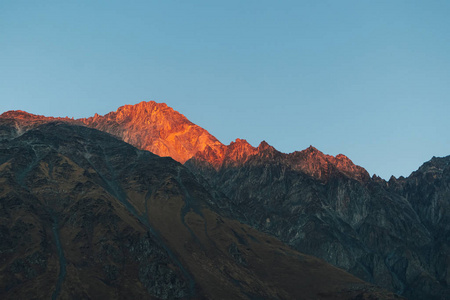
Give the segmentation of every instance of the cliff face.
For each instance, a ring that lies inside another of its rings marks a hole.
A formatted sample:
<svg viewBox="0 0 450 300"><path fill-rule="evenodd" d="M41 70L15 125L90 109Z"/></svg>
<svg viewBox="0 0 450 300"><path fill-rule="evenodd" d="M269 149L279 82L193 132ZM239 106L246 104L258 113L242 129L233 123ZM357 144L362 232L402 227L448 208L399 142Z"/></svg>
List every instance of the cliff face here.
<svg viewBox="0 0 450 300"><path fill-rule="evenodd" d="M333 156L325 155L313 147L289 154L281 153L263 142L258 148L233 147L234 151L226 156L220 168L209 167L200 154L185 163L200 178L204 178L212 188L226 195L230 201L218 201L221 210L261 230L272 234L300 251L317 256L352 273L360 278L377 284L413 299L444 299L450 292L448 282L449 254L449 222L450 209L449 194L448 159L435 159L426 164L408 178L386 182L376 177L372 179L364 169L355 165L344 155Z"/></svg>
<svg viewBox="0 0 450 300"><path fill-rule="evenodd" d="M450 156L439 158L434 157L429 161L425 163L416 171L412 173L409 177L396 179L392 178L387 184L391 192L402 195L411 205L424 226L429 231L432 236L433 242L429 254L429 261L436 279L440 283L444 286L450 287Z"/></svg>
<svg viewBox="0 0 450 300"><path fill-rule="evenodd" d="M149 151L160 156L169 156L179 162L183 163L189 159L199 151L204 151L207 146L213 149L220 148L222 145L217 139L202 128L192 123L185 117L163 103L152 102L144 102L134 105L127 105L120 107L117 111L108 113L104 116L95 115L94 117L78 120L87 126L93 128L109 133L140 149Z"/></svg>
<svg viewBox="0 0 450 300"><path fill-rule="evenodd" d="M297 299L301 297L315 299L398 299L398 297L366 283L313 257L299 253L272 237L243 224L215 213L210 207L215 205L215 200L187 169L170 158L161 158L146 151L141 151L105 133L85 127L52 122L34 126L23 132L24 125L17 119L13 122L0 120L0 251L0 298L5 299L209 299Z"/></svg>

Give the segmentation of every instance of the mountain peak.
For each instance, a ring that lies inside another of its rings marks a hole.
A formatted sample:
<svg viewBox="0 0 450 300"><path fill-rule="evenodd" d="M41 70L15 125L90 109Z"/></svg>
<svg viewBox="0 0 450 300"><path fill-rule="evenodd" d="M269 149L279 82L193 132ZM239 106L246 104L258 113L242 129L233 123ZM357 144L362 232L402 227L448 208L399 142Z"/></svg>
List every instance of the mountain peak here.
<svg viewBox="0 0 450 300"><path fill-rule="evenodd" d="M441 173L450 168L450 156L442 157L437 157L433 156L430 160L422 164L417 171L413 172L413 174L426 173Z"/></svg>
<svg viewBox="0 0 450 300"><path fill-rule="evenodd" d="M309 147L302 151L311 152L317 152L322 153L322 152L318 150L318 149L311 145Z"/></svg>
<svg viewBox="0 0 450 300"><path fill-rule="evenodd" d="M246 145L251 146L246 139L244 139L236 138L235 141L231 142L230 145L230 146L233 145Z"/></svg>
<svg viewBox="0 0 450 300"><path fill-rule="evenodd" d="M264 140L259 144L259 146L257 147L259 151L263 151L269 149L275 149L274 147L270 145Z"/></svg>
<svg viewBox="0 0 450 300"><path fill-rule="evenodd" d="M46 117L39 115L32 114L25 111L19 110L9 110L11 111L4 112L4 113L0 115L0 118L5 119L15 119L30 120L41 119L46 118Z"/></svg>
<svg viewBox="0 0 450 300"><path fill-rule="evenodd" d="M86 125L107 132L116 136L138 148L150 151L160 156L169 156L181 163L183 163L195 155L197 152L202 151L208 146L212 148L220 147L222 144L213 136L204 129L190 122L185 116L163 103L158 103L154 101L143 102L133 105L125 105L118 108L115 112L111 112L103 116L96 115L96 116L84 119L79 119Z"/></svg>
<svg viewBox="0 0 450 300"><path fill-rule="evenodd" d="M348 157L342 154L339 154L333 159L332 155L329 160L342 172L351 177L358 180L365 181L371 178L368 172L363 168L359 166L354 164Z"/></svg>
<svg viewBox="0 0 450 300"><path fill-rule="evenodd" d="M342 154L338 154L335 158L334 156L325 154L311 145L307 149L289 154L295 169L300 170L314 177L325 180L330 177L331 174L338 172L342 173L349 177L363 181L370 179L368 172L363 168L354 164L348 157Z"/></svg>
<svg viewBox="0 0 450 300"><path fill-rule="evenodd" d="M29 113L25 111L19 110L12 110L4 113L0 115L0 119L3 124L7 124L14 125L17 136L24 132L41 124L50 122L55 121L60 121L72 123L78 123L72 118L67 118L69 117L62 118L46 117L42 115L37 115Z"/></svg>
<svg viewBox="0 0 450 300"><path fill-rule="evenodd" d="M255 148L244 139L239 139L238 137L235 141L230 143L225 152L225 155L224 160L226 164L233 164L233 165L237 163L240 164L244 163L249 157L257 153L257 149Z"/></svg>
<svg viewBox="0 0 450 300"><path fill-rule="evenodd" d="M126 112L130 111L144 113L150 113L155 110L162 110L167 109L173 112L174 110L165 103L160 103L153 101L142 101L138 103L133 105L131 104L124 105L120 107L116 110L116 113L122 112Z"/></svg>
<svg viewBox="0 0 450 300"><path fill-rule="evenodd" d="M336 159L343 160L349 160L349 158L343 154L338 154L337 156L336 154Z"/></svg>

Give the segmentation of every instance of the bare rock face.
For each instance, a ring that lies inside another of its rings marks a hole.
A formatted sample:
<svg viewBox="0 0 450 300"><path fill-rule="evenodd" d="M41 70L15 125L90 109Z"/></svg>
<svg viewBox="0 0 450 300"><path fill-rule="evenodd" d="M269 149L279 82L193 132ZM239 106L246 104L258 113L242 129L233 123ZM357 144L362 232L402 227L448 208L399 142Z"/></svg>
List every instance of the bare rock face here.
<svg viewBox="0 0 450 300"><path fill-rule="evenodd" d="M199 177L204 178L212 189L223 193L230 201L217 200L219 209L261 230L272 234L300 251L317 256L363 279L377 284L413 299L445 299L450 292L448 287L449 249L449 218L450 214L449 189L450 180L448 159L432 159L409 177L398 180L394 178L388 182L376 177L370 178L367 172L342 155L334 157L324 154L312 147L300 152L282 154L265 143L258 147L259 151L252 152L243 147L244 153L233 153L233 157L245 157L245 160L229 159L235 163L223 163L219 169L205 167L200 155L185 163Z"/></svg>
<svg viewBox="0 0 450 300"><path fill-rule="evenodd" d="M94 117L78 120L87 126L93 128L109 133L118 137L124 141L140 149L149 151L160 156L169 156L179 162L183 163L199 151L204 151L207 146L213 149L220 148L222 145L217 139L202 128L192 123L185 117L163 103L151 102L144 102L134 105L127 105L120 107L117 111L108 113L104 116L95 115Z"/></svg>
<svg viewBox="0 0 450 300"><path fill-rule="evenodd" d="M218 171L224 168L238 167L242 166L249 161L256 161L261 162L266 160L277 161L278 163L287 165L294 170L300 171L322 181L326 181L331 176L335 174L340 173L360 181L366 181L370 179L368 172L363 168L354 164L351 160L344 155L340 154L335 157L330 155L326 155L312 146L302 151L293 152L289 154L281 153L264 141L257 147L253 147L245 139L236 139L236 141L232 142L227 146L223 146L215 149L214 151L207 147L204 151L197 152L192 158L192 162L194 161L199 165L207 166Z"/></svg>
<svg viewBox="0 0 450 300"><path fill-rule="evenodd" d="M434 276L434 281L426 281L417 276L418 270L411 271L407 265L406 270L406 276L410 278L414 278L417 285L417 293L425 298L432 292L437 284L447 287L450 287L450 156L440 158L434 157L429 161L425 163L416 171L406 178L391 178L387 184L393 193L398 193L408 200L423 225L430 233L432 237L432 243L428 249L428 254L427 268Z"/></svg>
<svg viewBox="0 0 450 300"><path fill-rule="evenodd" d="M354 164L349 158L342 154L339 154L335 157L323 154L322 152L311 146L303 151L291 153L287 160L293 164L295 169L320 179L328 179L332 174L337 172L342 173L351 178L361 181L366 181L370 178L368 172L363 168Z"/></svg>

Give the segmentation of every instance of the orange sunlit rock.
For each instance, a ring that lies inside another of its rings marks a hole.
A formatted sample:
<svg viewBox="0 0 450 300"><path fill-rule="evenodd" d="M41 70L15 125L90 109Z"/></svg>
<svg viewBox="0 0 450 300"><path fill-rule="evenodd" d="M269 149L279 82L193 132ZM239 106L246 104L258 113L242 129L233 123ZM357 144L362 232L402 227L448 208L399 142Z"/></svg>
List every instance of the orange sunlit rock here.
<svg viewBox="0 0 450 300"><path fill-rule="evenodd" d="M354 164L353 162L344 155L340 154L335 157L330 155L326 155L311 145L310 147L302 151L298 151L290 154L294 168L302 171L314 177L322 179L327 179L329 176L337 171L355 179L363 181L368 180L370 177L367 171L363 168Z"/></svg>
<svg viewBox="0 0 450 300"><path fill-rule="evenodd" d="M110 133L135 146L140 149L148 150L160 156L169 156L181 163L186 161L199 151L204 151L207 146L214 150L223 146L218 140L204 129L192 123L183 115L174 110L163 103L151 102L144 102L134 105L127 105L120 107L117 111L108 113L104 116L94 115L96 116L84 119L80 119L85 125Z"/></svg>
<svg viewBox="0 0 450 300"><path fill-rule="evenodd" d="M217 170L227 167L239 167L251 160L260 164L270 161L277 161L316 178L325 180L337 172L361 181L367 180L370 176L365 169L356 165L344 155L340 154L335 157L323 153L312 146L302 151L297 151L289 154L281 153L264 141L257 147L253 147L244 139L238 139L225 146L206 130L190 122L186 117L165 104L150 101L132 105L125 105L103 116L96 114L93 117L75 120L67 118L57 118L35 115L22 111L10 111L0 115L1 119L9 119L16 124L18 131L25 131L30 128L50 121L60 121L83 125L109 133L140 149L147 150L160 156L169 156L180 163L184 163L192 158L198 163L205 164Z"/></svg>

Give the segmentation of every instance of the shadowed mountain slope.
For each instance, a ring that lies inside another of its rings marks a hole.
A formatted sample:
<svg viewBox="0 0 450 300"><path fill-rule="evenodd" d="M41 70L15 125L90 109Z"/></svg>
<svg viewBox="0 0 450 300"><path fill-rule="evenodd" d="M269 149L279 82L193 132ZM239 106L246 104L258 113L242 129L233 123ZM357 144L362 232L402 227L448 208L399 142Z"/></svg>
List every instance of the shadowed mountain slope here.
<svg viewBox="0 0 450 300"><path fill-rule="evenodd" d="M226 155L220 169L214 168L198 154L185 164L214 190L221 192L230 200L220 202L219 206L222 211L260 230L270 233L300 251L317 256L367 281L376 283L411 299L446 299L450 293L448 272L450 267L449 232L448 222L450 213L449 190L450 181L448 164L449 158L435 159L426 164L408 178L386 182L376 177L370 178L365 170L355 165L343 155L331 157L311 147L303 151L286 154L281 153L263 142L258 148L236 147L229 159Z"/></svg>
<svg viewBox="0 0 450 300"><path fill-rule="evenodd" d="M220 215L209 208L215 201L186 168L169 158L160 158L146 151L139 150L105 133L93 129L56 122L40 125L26 131L15 123L0 121L0 253L0 295L2 299L76 299L393 299L397 297L358 279L315 258L296 252L276 239L243 224Z"/></svg>

